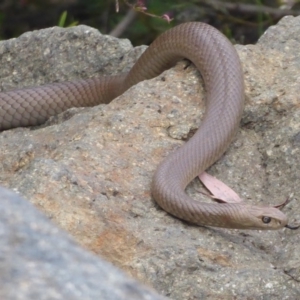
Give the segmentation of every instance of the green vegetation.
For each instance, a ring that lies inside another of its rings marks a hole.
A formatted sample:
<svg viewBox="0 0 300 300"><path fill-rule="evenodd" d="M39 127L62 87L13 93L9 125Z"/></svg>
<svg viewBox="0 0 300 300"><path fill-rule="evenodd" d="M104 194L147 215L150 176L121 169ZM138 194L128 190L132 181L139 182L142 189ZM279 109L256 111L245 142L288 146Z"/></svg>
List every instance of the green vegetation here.
<svg viewBox="0 0 300 300"><path fill-rule="evenodd" d="M67 15L67 11L64 11L61 15L58 22L58 26L61 27L69 27L76 26L78 23L78 21L74 21L72 22L68 25L66 25Z"/></svg>
<svg viewBox="0 0 300 300"><path fill-rule="evenodd" d="M109 33L124 20L130 17L134 19L132 23L123 27L121 31L121 37L129 38L134 44L148 44L161 32L179 23L190 21L201 21L209 23L223 32L230 38L240 43L254 43L269 26L275 24L286 14L295 15L300 13L300 0L294 0L290 6L283 7L285 0L189 0L184 1L180 0L140 0L65 0L58 1L47 0L12 0L0 5L0 38L5 39L18 36L26 31L49 27L56 25L63 27L74 26L78 24L83 24L97 28L103 33ZM164 19L158 17L166 15L173 19L170 23ZM139 12L130 15L130 6ZM119 3L119 12L116 11L116 3Z"/></svg>

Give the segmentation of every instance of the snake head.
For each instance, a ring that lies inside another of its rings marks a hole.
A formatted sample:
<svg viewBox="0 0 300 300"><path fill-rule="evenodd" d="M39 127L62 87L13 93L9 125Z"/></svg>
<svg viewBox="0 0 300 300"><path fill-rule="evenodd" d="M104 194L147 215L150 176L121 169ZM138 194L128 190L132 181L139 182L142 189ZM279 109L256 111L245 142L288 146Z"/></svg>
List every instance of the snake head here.
<svg viewBox="0 0 300 300"><path fill-rule="evenodd" d="M249 214L248 215L245 220L245 224L248 228L247 229L271 230L276 230L288 226L288 219L284 213L283 213L278 209L274 207L247 206L249 205L245 206L246 214Z"/></svg>

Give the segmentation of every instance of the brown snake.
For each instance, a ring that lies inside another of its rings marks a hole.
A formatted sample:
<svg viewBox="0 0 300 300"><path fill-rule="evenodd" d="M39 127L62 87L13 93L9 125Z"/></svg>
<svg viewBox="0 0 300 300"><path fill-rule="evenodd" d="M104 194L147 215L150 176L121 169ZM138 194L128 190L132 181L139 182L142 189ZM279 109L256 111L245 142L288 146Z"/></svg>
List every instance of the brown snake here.
<svg viewBox="0 0 300 300"><path fill-rule="evenodd" d="M49 117L72 107L93 106L102 103L107 103L140 81L155 77L181 59L186 58L194 63L202 75L207 93L206 100L206 112L199 129L186 144L166 158L159 166L154 176L152 187L152 195L159 205L170 214L195 224L221 227L245 229L277 229L287 226L287 218L279 209L272 207L253 206L242 203L229 204L205 203L193 200L184 192L188 183L216 161L227 149L239 125L244 105L244 90L243 73L237 52L225 36L211 26L201 23L193 22L180 25L166 32L156 39L138 60L129 73L117 76L96 78L48 85L0 93L0 130L9 129L15 127L37 125L46 121Z"/></svg>

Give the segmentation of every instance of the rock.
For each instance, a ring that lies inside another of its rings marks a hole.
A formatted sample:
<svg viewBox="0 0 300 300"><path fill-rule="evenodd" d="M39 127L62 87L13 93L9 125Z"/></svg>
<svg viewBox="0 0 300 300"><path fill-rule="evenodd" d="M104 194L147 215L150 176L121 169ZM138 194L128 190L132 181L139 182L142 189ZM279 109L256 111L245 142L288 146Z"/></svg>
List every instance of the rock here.
<svg viewBox="0 0 300 300"><path fill-rule="evenodd" d="M77 78L85 78L94 76L98 74L108 75L128 71L138 55L144 47L138 47L133 51L130 41L124 39L122 40L99 34L99 30L83 25L65 29L57 27L25 33L18 38L0 42L0 59L1 65L6 67L0 69L1 86L1 90L5 91L19 87L39 85L51 82L73 80Z"/></svg>
<svg viewBox="0 0 300 300"><path fill-rule="evenodd" d="M300 294L297 232L285 229L277 231L246 231L215 228L197 227L174 218L160 209L150 197L150 185L153 172L163 157L184 143L198 127L204 110L203 99L204 94L199 73L182 61L175 67L152 80L140 83L109 104L85 109L73 109L49 122L47 126L33 129L20 128L3 132L0 136L0 184L17 191L42 211L57 225L68 232L85 248L103 257L144 283L152 286L160 293L173 299L298 299ZM227 152L209 171L238 192L247 203L273 205L281 203L293 192L292 202L284 209L292 224L299 222L299 192L296 188L299 182L300 147L299 65L300 17L284 17L278 25L268 30L256 45L237 46L244 67L246 91L246 105L240 130ZM28 85L93 76L97 71L104 73L98 65L100 58L105 57L108 74L127 69L134 61L142 49L132 49L128 43L104 36L85 26L66 29L51 29L29 33L17 39L0 43L1 66L5 65L0 74L3 89L16 87ZM210 201L196 191L202 188L196 179L188 188L189 194L202 201ZM112 63L109 51L102 47L113 43ZM30 44L32 55L30 60L28 51L19 51ZM45 56L46 49L50 49L51 56ZM39 47L45 50L37 52Z"/></svg>
<svg viewBox="0 0 300 300"><path fill-rule="evenodd" d="M8 300L25 299L105 299L110 300L130 299L161 300L165 299L139 284L122 273L110 264L81 248L73 239L56 227L30 204L19 196L5 189L0 188L1 205L0 216L0 286L0 298Z"/></svg>

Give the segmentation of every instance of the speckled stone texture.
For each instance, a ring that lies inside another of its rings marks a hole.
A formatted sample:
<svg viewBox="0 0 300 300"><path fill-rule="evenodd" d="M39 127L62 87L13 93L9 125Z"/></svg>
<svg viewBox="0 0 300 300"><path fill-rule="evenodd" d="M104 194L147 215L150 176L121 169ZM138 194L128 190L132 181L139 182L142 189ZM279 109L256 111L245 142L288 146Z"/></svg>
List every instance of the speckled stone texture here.
<svg viewBox="0 0 300 300"><path fill-rule="evenodd" d="M73 239L56 227L30 204L13 192L0 188L1 209L0 214L0 298L8 300L38 299L42 300L63 299L91 299L126 300L131 299L142 300L161 300L166 299L157 295L152 291L133 280L108 263L81 248Z"/></svg>

